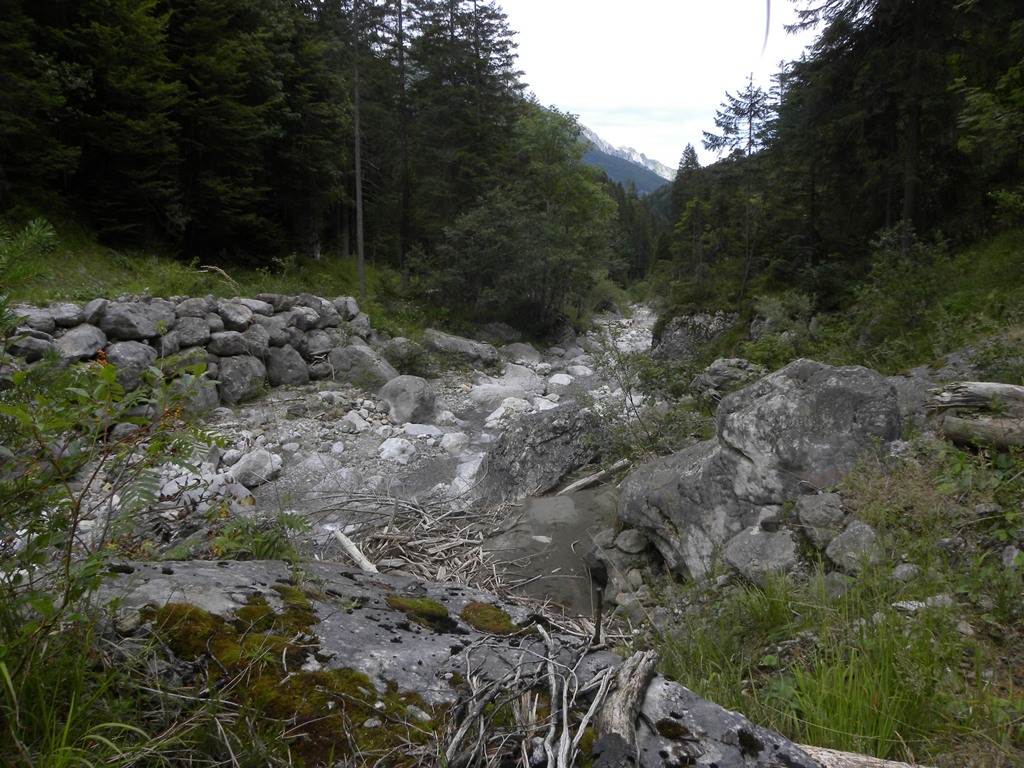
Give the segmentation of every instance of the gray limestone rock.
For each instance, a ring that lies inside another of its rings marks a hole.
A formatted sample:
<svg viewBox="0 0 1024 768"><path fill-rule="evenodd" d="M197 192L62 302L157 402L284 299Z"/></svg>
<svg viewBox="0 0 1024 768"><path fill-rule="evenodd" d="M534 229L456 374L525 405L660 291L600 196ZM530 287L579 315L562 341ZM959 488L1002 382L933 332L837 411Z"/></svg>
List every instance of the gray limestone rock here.
<svg viewBox="0 0 1024 768"><path fill-rule="evenodd" d="M493 503L520 500L528 495L545 493L563 481L569 473L593 461L605 439L604 425L594 412L574 404L566 404L554 409L522 416L505 431L489 451L485 460L486 476L478 487L478 492Z"/></svg>
<svg viewBox="0 0 1024 768"><path fill-rule="evenodd" d="M107 346L105 351L107 361L117 369L117 382L127 391L131 391L137 388L141 380L142 373L156 361L158 354L155 349L139 341L124 341L114 343Z"/></svg>
<svg viewBox="0 0 1024 768"><path fill-rule="evenodd" d="M30 363L40 360L49 350L54 348L55 344L49 334L37 331L12 340L9 344L9 348L12 354ZM22 333L24 329L18 329L18 334Z"/></svg>
<svg viewBox="0 0 1024 768"><path fill-rule="evenodd" d="M514 342L503 347L502 350L509 358L518 363L531 364L536 364L542 362L544 356L530 344L519 342Z"/></svg>
<svg viewBox="0 0 1024 768"><path fill-rule="evenodd" d="M87 324L81 324L69 330L54 342L63 359L70 361L78 361L92 358L107 345L107 337L100 328Z"/></svg>
<svg viewBox="0 0 1024 768"><path fill-rule="evenodd" d="M254 317L254 323L264 328L268 333L268 344L276 348L288 343L289 337L287 330L288 324L288 318L280 314L274 315L269 317L257 314Z"/></svg>
<svg viewBox="0 0 1024 768"><path fill-rule="evenodd" d="M749 527L726 543L723 552L724 560L746 579L756 584L763 584L767 574L786 574L795 571L799 565L797 543L795 537L790 529L782 528L773 532L765 531L758 527Z"/></svg>
<svg viewBox="0 0 1024 768"><path fill-rule="evenodd" d="M18 325L47 334L53 334L56 329L56 323L53 315L48 309L23 305L10 308L17 321Z"/></svg>
<svg viewBox="0 0 1024 768"><path fill-rule="evenodd" d="M69 302L55 302L47 307L57 327L70 328L86 322L85 318L85 314L81 306L77 304Z"/></svg>
<svg viewBox="0 0 1024 768"><path fill-rule="evenodd" d="M303 356L308 360L325 354L331 350L335 345L332 338L329 333L321 329L311 329L305 333L305 342L303 352Z"/></svg>
<svg viewBox="0 0 1024 768"><path fill-rule="evenodd" d="M266 328L258 324L253 324L241 333L245 341L246 353L261 359L265 359L270 345L270 335Z"/></svg>
<svg viewBox="0 0 1024 768"><path fill-rule="evenodd" d="M716 360L691 382L690 387L692 394L696 397L718 402L726 394L750 383L765 375L765 368L740 358L721 358Z"/></svg>
<svg viewBox="0 0 1024 768"><path fill-rule="evenodd" d="M360 313L357 301L352 297L338 297L332 300L332 304L343 322L348 322L357 317Z"/></svg>
<svg viewBox="0 0 1024 768"><path fill-rule="evenodd" d="M404 424L409 422L422 423L431 421L434 417L436 402L436 394L432 386L422 377L405 375L395 377L386 383L378 392L378 397L387 402L390 408L389 413L392 420L399 424Z"/></svg>
<svg viewBox="0 0 1024 768"><path fill-rule="evenodd" d="M87 303L83 308L83 322L95 325L98 325L99 321L109 304L109 300L104 298L97 298Z"/></svg>
<svg viewBox="0 0 1024 768"><path fill-rule="evenodd" d="M219 299L216 306L216 312L222 318L226 330L241 332L245 330L253 321L253 312L245 305L235 301L224 299Z"/></svg>
<svg viewBox="0 0 1024 768"><path fill-rule="evenodd" d="M109 338L121 340L142 340L155 338L173 327L176 317L174 305L162 300L153 300L149 302L131 302L117 301L109 303L98 324Z"/></svg>
<svg viewBox="0 0 1024 768"><path fill-rule="evenodd" d="M225 330L211 334L206 346L210 353L222 357L244 355L248 354L248 346L245 338L241 332L233 330Z"/></svg>
<svg viewBox="0 0 1024 768"><path fill-rule="evenodd" d="M256 358L246 355L239 355L231 357L223 358L220 362L218 378L219 382L219 390L221 401L227 404L232 405L251 399L264 391L267 375L265 365Z"/></svg>
<svg viewBox="0 0 1024 768"><path fill-rule="evenodd" d="M875 532L871 526L859 520L853 520L844 531L834 538L825 550L827 557L837 566L846 572L857 573L865 563L877 563L883 554L877 542Z"/></svg>
<svg viewBox="0 0 1024 768"><path fill-rule="evenodd" d="M262 448L257 449L242 456L231 468L231 473L236 481L247 488L253 488L274 479L281 472L282 460L280 456Z"/></svg>
<svg viewBox="0 0 1024 768"><path fill-rule="evenodd" d="M210 297L205 297L201 298L185 298L175 306L175 313L178 318L183 318L187 317L196 318L204 318L208 314L216 310L216 302Z"/></svg>
<svg viewBox="0 0 1024 768"><path fill-rule="evenodd" d="M656 345L652 349L652 357L658 360L688 360L694 358L700 350L712 342L728 329L739 318L736 313L719 311L714 313L700 313L672 318L665 326Z"/></svg>
<svg viewBox="0 0 1024 768"><path fill-rule="evenodd" d="M327 355L333 370L333 378L346 381L370 391L375 391L392 379L396 378L399 374L384 358L367 346L350 345L344 348L334 348Z"/></svg>
<svg viewBox="0 0 1024 768"><path fill-rule="evenodd" d="M818 549L824 549L843 530L845 517L841 496L834 493L801 496L796 503L796 512L805 534Z"/></svg>
<svg viewBox="0 0 1024 768"><path fill-rule="evenodd" d="M472 365L476 365L485 367L497 364L500 358L497 349L492 345L464 338L443 333L433 329L427 329L424 334L424 346L442 354L463 359Z"/></svg>
<svg viewBox="0 0 1024 768"><path fill-rule="evenodd" d="M316 619L309 630L309 648L324 669L349 668L367 676L375 689L417 694L426 706L469 704L467 688L453 683L469 668L481 685L501 684L507 687L514 676L526 690L545 678L548 660L558 668L574 670L565 683L575 691L590 685L598 674L619 669L623 659L612 652L590 650L576 638L549 629L550 642L531 634L504 635L483 632L467 619L467 607L485 605L506 613L513 624L530 622L530 607L504 601L496 595L462 585L427 582L396 574L357 572L332 563L312 562L303 565L303 577L318 588L307 596ZM702 698L682 686L656 674L642 696L636 732L640 766L690 765L705 768L818 768L817 764L788 740ZM99 603L106 604L117 597L119 627L138 627L130 614L172 603L186 603L233 621L237 611L257 601L280 613L286 609L282 587L295 585L289 564L277 561L194 562L122 562L103 582ZM595 744L596 766L633 766L634 748L606 737ZM431 609L433 622L420 621L413 612L415 605ZM530 749L543 758L543 749Z"/></svg>
<svg viewBox="0 0 1024 768"><path fill-rule="evenodd" d="M705 575L727 541L758 522L762 507L782 504L813 491L836 484L864 452L885 446L900 437L895 389L883 376L861 367L836 368L801 359L748 387L723 398L716 417L717 437L637 468L622 485L619 514L624 523L642 529L674 570L697 579Z"/></svg>
<svg viewBox="0 0 1024 768"><path fill-rule="evenodd" d="M287 385L294 386L303 385L309 382L310 378L309 368L300 354L290 345L279 347L272 347L267 350L265 359L268 380L271 386L282 386Z"/></svg>
<svg viewBox="0 0 1024 768"><path fill-rule="evenodd" d="M524 400L528 399L528 393L522 387L510 384L491 382L475 385L468 394L470 401L481 408L492 410L500 405L509 398Z"/></svg>

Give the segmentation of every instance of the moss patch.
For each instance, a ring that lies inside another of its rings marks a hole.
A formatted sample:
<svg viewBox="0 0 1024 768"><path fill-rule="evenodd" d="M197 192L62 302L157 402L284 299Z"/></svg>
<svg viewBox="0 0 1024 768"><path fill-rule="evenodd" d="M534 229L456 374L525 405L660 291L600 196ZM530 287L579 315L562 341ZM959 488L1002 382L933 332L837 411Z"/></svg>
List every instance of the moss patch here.
<svg viewBox="0 0 1024 768"><path fill-rule="evenodd" d="M286 751L288 759L298 767L329 766L350 758L402 768L420 765L437 737L435 723L440 721L443 710L429 707L417 693L399 693L393 684L379 692L367 676L351 669L310 671L300 669L316 646L296 639L308 635L317 618L307 597L296 587L274 586L285 605L279 614L258 594L227 620L188 604L174 603L144 612L144 617L171 650L184 661L209 660L207 679L197 683L206 689L216 680L223 700L231 702L240 714L235 724L238 739L245 739L254 725L269 744ZM450 619L442 605L428 600L402 604L406 612L434 622Z"/></svg>
<svg viewBox="0 0 1024 768"><path fill-rule="evenodd" d="M493 605L480 602L471 602L466 605L461 614L461 618L469 625L479 631L499 635L508 635L526 631L536 631L535 628L515 624L507 612Z"/></svg>
<svg viewBox="0 0 1024 768"><path fill-rule="evenodd" d="M426 598L415 598L392 594L387 597L387 604L392 608L406 614L409 618L416 623L440 633L448 633L458 631L458 623L451 619L445 606L436 601Z"/></svg>

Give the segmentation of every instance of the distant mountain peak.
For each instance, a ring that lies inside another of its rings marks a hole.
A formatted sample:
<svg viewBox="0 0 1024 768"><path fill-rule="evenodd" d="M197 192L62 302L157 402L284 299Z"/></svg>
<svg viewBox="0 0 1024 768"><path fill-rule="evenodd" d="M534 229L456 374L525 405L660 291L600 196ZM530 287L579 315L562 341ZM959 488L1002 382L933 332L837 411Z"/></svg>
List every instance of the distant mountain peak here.
<svg viewBox="0 0 1024 768"><path fill-rule="evenodd" d="M581 125L583 137L590 141L599 151L611 156L623 159L646 168L667 181L672 181L675 176L675 170L654 159L649 158L644 154L631 147L615 147L597 135L593 130Z"/></svg>

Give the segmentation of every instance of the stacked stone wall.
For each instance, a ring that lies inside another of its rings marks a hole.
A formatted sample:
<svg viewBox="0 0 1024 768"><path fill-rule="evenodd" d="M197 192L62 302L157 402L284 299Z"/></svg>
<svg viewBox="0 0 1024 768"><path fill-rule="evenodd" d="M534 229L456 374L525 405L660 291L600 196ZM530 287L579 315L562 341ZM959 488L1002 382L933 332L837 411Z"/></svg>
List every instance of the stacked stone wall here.
<svg viewBox="0 0 1024 768"><path fill-rule="evenodd" d="M327 299L306 293L295 296L262 293L254 298L180 297L168 299L147 296L110 300L101 298L82 304L61 301L42 308L22 305L12 307L19 324L9 351L31 364L51 353L69 364L101 357L118 368L118 381L128 391L137 387L144 371L155 364L169 372L189 363L205 363L210 384L198 405L236 404L251 398L270 387L305 384L314 380L339 379L379 387L399 374L369 346L375 334L369 320L352 297Z"/></svg>

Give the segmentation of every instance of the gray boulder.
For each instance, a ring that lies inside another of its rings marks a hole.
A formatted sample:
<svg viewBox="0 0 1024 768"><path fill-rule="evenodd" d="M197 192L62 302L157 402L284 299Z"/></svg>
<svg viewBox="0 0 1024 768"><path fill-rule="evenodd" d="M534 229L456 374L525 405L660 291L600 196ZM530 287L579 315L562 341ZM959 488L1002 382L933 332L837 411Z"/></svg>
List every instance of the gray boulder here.
<svg viewBox="0 0 1024 768"><path fill-rule="evenodd" d="M53 318L57 327L61 327L68 328L76 326L85 322L85 316L82 307L74 303L68 302L56 302L46 307Z"/></svg>
<svg viewBox="0 0 1024 768"><path fill-rule="evenodd" d="M606 436L603 424L596 414L575 404L566 404L550 410L525 415L514 421L496 442L485 457L486 477L477 488L481 497L496 503L517 501L529 495L543 494L561 483L571 472L594 461Z"/></svg>
<svg viewBox="0 0 1024 768"><path fill-rule="evenodd" d="M236 482L247 488L253 488L273 480L280 472L282 464L281 457L262 448L257 449L242 456L231 468L231 474Z"/></svg>
<svg viewBox="0 0 1024 768"><path fill-rule="evenodd" d="M107 340L106 336L101 329L93 325L83 324L70 329L62 336L56 340L55 344L63 359L69 361L78 361L92 358L107 345Z"/></svg>
<svg viewBox="0 0 1024 768"><path fill-rule="evenodd" d="M766 374L764 367L739 358L721 358L716 360L701 373L693 379L690 385L691 392L695 397L718 401L726 394L755 381Z"/></svg>
<svg viewBox="0 0 1024 768"><path fill-rule="evenodd" d="M845 514L840 495L833 493L802 496L796 503L796 512L805 534L814 546L820 549L825 548L843 529Z"/></svg>
<svg viewBox="0 0 1024 768"><path fill-rule="evenodd" d="M206 322L206 315L202 314L198 316L190 315L178 316L178 321L174 326L174 330L178 332L178 342L185 347L193 347L205 343L210 340L210 324Z"/></svg>
<svg viewBox="0 0 1024 768"><path fill-rule="evenodd" d="M12 307L12 312L17 319L19 325L30 329L48 334L53 334L56 328L56 323L53 314L47 309L23 305Z"/></svg>
<svg viewBox="0 0 1024 768"><path fill-rule="evenodd" d="M542 362L544 356L530 344L519 342L514 342L503 347L503 351L509 358L518 363L535 364Z"/></svg>
<svg viewBox="0 0 1024 768"><path fill-rule="evenodd" d="M688 360L693 358L704 348L716 339L738 320L738 314L720 311L713 313L700 313L672 318L665 326L656 345L652 349L652 357L659 360Z"/></svg>
<svg viewBox="0 0 1024 768"><path fill-rule="evenodd" d="M465 360L472 365L483 366L492 366L498 363L500 357L496 348L489 344L451 335L432 329L427 329L424 334L424 346L441 354Z"/></svg>
<svg viewBox="0 0 1024 768"><path fill-rule="evenodd" d="M572 717L574 724L592 699L582 693L602 674L620 672L623 658L606 650L595 650L553 627L543 637L527 632L489 632L472 617L483 607L513 625L533 622L531 606L509 602L494 594L462 585L425 582L400 574L357 572L332 563L310 562L303 566L304 577L320 588L307 591L312 621L302 641L316 670L348 668L367 676L365 695L370 702L385 699L378 691L393 691L404 698L409 693L426 709L468 710L474 700L468 685L455 683L469 667L480 686L501 686L515 697L546 681L547 664L574 671L564 679L568 701L581 701ZM651 766L686 765L723 768L818 768L817 764L790 741L700 697L678 684L655 674L640 697L635 746L611 733L594 745L594 765ZM103 581L100 604L111 604L116 597L121 626L142 628L146 613L171 603L187 603L234 623L242 610L258 603L281 615L288 609L285 586L292 586L294 577L288 564L280 561L190 562L123 562ZM505 739L509 762L519 763L523 737L520 731ZM337 737L341 745L349 738L340 727ZM324 706L322 717L332 717L332 707ZM539 763L543 765L543 748L538 739ZM608 762L618 756L631 762Z"/></svg>
<svg viewBox="0 0 1024 768"><path fill-rule="evenodd" d="M618 513L622 521L645 532L674 571L696 578L704 577L720 554L724 544L744 530L757 524L763 507L782 504L836 484L864 453L884 447L899 438L900 423L894 386L879 374L861 367L836 368L801 359L746 388L723 398L717 413L717 437L639 467L623 482Z"/></svg>
<svg viewBox="0 0 1024 768"><path fill-rule="evenodd" d="M386 360L368 346L351 345L344 348L334 348L327 355L333 371L333 378L349 382L370 391L375 391L392 379L400 375Z"/></svg>
<svg viewBox="0 0 1024 768"><path fill-rule="evenodd" d="M268 332L268 345L275 347L282 346L289 342L288 325L288 318L280 314L268 317L258 314L254 315L254 324L257 324Z"/></svg>
<svg viewBox="0 0 1024 768"><path fill-rule="evenodd" d="M9 348L12 354L23 359L27 362L35 362L43 358L46 353L55 346L53 339L48 333L34 331L26 334L24 328L19 328L16 333L19 337L9 343Z"/></svg>
<svg viewBox="0 0 1024 768"><path fill-rule="evenodd" d="M352 297L338 297L332 300L332 304L343 322L348 322L354 319L361 313L356 299Z"/></svg>
<svg viewBox="0 0 1024 768"><path fill-rule="evenodd" d="M246 355L239 355L231 357L223 358L220 363L218 376L219 382L219 392L221 401L230 405L234 405L257 396L264 391L267 375L265 366L259 359Z"/></svg>
<svg viewBox="0 0 1024 768"><path fill-rule="evenodd" d="M524 400L528 399L528 393L520 386L489 382L476 385L472 388L468 395L470 401L481 408L492 410L502 404L507 398L514 398Z"/></svg>
<svg viewBox="0 0 1024 768"><path fill-rule="evenodd" d="M108 337L120 340L142 340L154 338L169 330L174 324L176 319L175 306L166 300L154 299L147 302L135 302L115 301L108 304L98 324Z"/></svg>
<svg viewBox="0 0 1024 768"><path fill-rule="evenodd" d="M245 341L246 352L255 357L262 359L266 357L270 344L270 336L268 331L262 326L258 324L254 324L241 333Z"/></svg>
<svg viewBox="0 0 1024 768"><path fill-rule="evenodd" d="M876 533L872 527L860 520L852 520L846 529L832 540L825 551L828 559L845 572L854 573L859 572L864 565L876 563L882 558L882 551L877 541Z"/></svg>
<svg viewBox="0 0 1024 768"><path fill-rule="evenodd" d="M217 303L216 312L221 317L224 322L225 329L232 331L243 332L253 321L253 311L246 306L238 302L225 299L220 299Z"/></svg>
<svg viewBox="0 0 1024 768"><path fill-rule="evenodd" d="M246 342L246 338L240 332L233 330L225 330L211 334L207 344L207 347L210 353L218 356L225 357L248 354L248 346Z"/></svg>
<svg viewBox="0 0 1024 768"><path fill-rule="evenodd" d="M389 415L396 423L403 424L411 422L422 423L433 420L436 402L436 393L429 383L421 377L406 375L400 375L387 382L378 392L378 397L387 402L390 407Z"/></svg>
<svg viewBox="0 0 1024 768"><path fill-rule="evenodd" d="M216 301L209 297L201 298L185 298L176 305L175 310L176 316L179 318L191 317L192 318L205 318L207 314L216 311Z"/></svg>
<svg viewBox="0 0 1024 768"><path fill-rule="evenodd" d="M111 344L106 348L106 360L117 369L116 379L126 392L137 388L140 383L142 373L156 361L158 354L155 349L143 343L136 341L124 341Z"/></svg>
<svg viewBox="0 0 1024 768"><path fill-rule="evenodd" d="M724 547L723 554L725 562L747 579L756 584L763 584L766 576L770 574L786 574L794 572L799 565L797 541L791 530L785 528L775 531L767 531L757 527L750 527L731 539Z"/></svg>
<svg viewBox="0 0 1024 768"><path fill-rule="evenodd" d="M265 358L268 381L271 386L300 386L308 383L310 379L309 369L305 361L298 351L289 345L279 347L273 347L267 350Z"/></svg>

